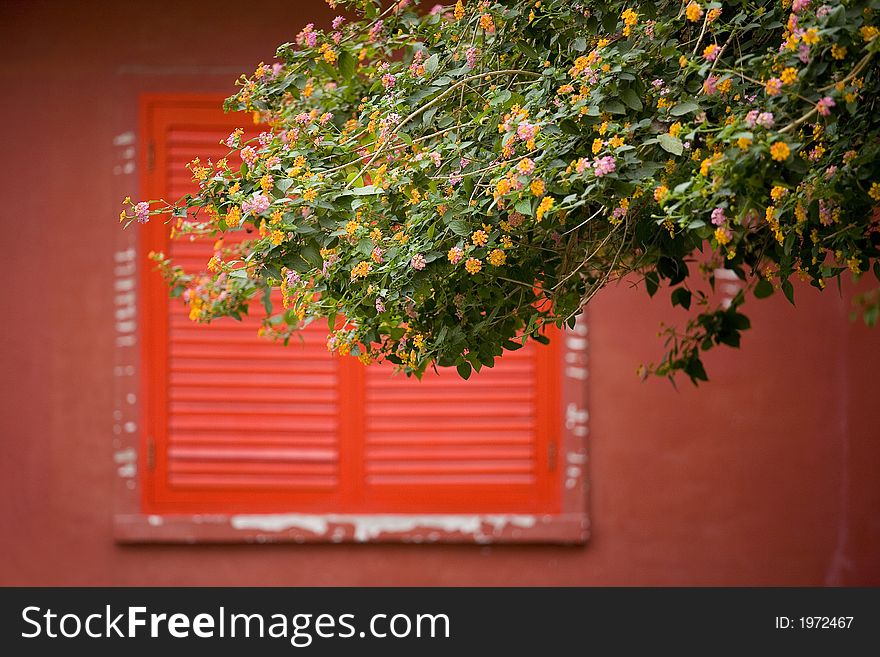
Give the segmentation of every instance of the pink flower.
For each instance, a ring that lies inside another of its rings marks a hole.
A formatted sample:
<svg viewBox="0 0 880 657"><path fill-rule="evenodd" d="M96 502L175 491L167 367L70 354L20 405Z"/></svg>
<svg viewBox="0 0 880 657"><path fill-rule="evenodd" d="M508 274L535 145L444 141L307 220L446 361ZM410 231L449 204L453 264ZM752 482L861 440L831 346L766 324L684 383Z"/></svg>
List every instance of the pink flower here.
<svg viewBox="0 0 880 657"><path fill-rule="evenodd" d="M319 119L319 123L322 125L326 125L333 117L333 113L329 112L326 112L321 115Z"/></svg>
<svg viewBox="0 0 880 657"><path fill-rule="evenodd" d="M517 166L519 173L526 176L530 175L534 172L535 166L534 161L529 158L524 158L520 160Z"/></svg>
<svg viewBox="0 0 880 657"><path fill-rule="evenodd" d="M272 140L273 136L271 132L263 132L258 136L258 140L261 146L266 147Z"/></svg>
<svg viewBox="0 0 880 657"><path fill-rule="evenodd" d="M810 63L811 59L810 54L810 46L806 44L802 43L799 47L798 52L798 56L801 62L806 64Z"/></svg>
<svg viewBox="0 0 880 657"><path fill-rule="evenodd" d="M793 0L791 9L793 13L797 14L804 10L810 4L811 0Z"/></svg>
<svg viewBox="0 0 880 657"><path fill-rule="evenodd" d="M294 286L300 282L300 277L298 273L292 270L287 273L286 280L287 286L290 287Z"/></svg>
<svg viewBox="0 0 880 657"><path fill-rule="evenodd" d="M317 40L317 32L310 32L305 35L305 41L308 47L315 47Z"/></svg>
<svg viewBox="0 0 880 657"><path fill-rule="evenodd" d="M745 117L744 122L748 128L753 128L756 124L759 113L759 110L750 110Z"/></svg>
<svg viewBox="0 0 880 657"><path fill-rule="evenodd" d="M242 149L240 153L242 160L250 166L252 166L257 161L258 157L257 153L254 148L250 146L247 146Z"/></svg>
<svg viewBox="0 0 880 657"><path fill-rule="evenodd" d="M771 128L774 124L774 117L773 113L769 112L764 112L759 114L756 120L757 124L767 129Z"/></svg>
<svg viewBox="0 0 880 657"><path fill-rule="evenodd" d="M477 55L477 49L474 47L470 47L466 52L466 63L469 68L474 68L476 63Z"/></svg>
<svg viewBox="0 0 880 657"><path fill-rule="evenodd" d="M441 163L441 157L440 152L434 151L430 153L429 152L428 157L432 162L435 166L439 167Z"/></svg>
<svg viewBox="0 0 880 657"><path fill-rule="evenodd" d="M309 22L298 34L296 38L297 44L302 45L307 39L309 35L313 33L314 24Z"/></svg>
<svg viewBox="0 0 880 657"><path fill-rule="evenodd" d="M424 255L420 253L416 253L412 258L410 263L413 268L417 270L423 270L426 265L426 261Z"/></svg>
<svg viewBox="0 0 880 657"><path fill-rule="evenodd" d="M609 174L616 170L616 164L614 158L611 156L606 156L596 160L593 166L594 173L597 178L599 178Z"/></svg>
<svg viewBox="0 0 880 657"><path fill-rule="evenodd" d="M235 148L239 143L241 135L241 131L237 130L228 136L224 143L227 147L231 148Z"/></svg>
<svg viewBox="0 0 880 657"><path fill-rule="evenodd" d="M375 301L375 305L376 311L380 313L385 312L385 308L382 297L377 297Z"/></svg>
<svg viewBox="0 0 880 657"><path fill-rule="evenodd" d="M447 256L451 264L455 265L459 263L464 256L464 252L462 248L456 246L451 248L448 253Z"/></svg>
<svg viewBox="0 0 880 657"><path fill-rule="evenodd" d="M627 213L627 209L623 207L619 206L614 209L612 213L612 217L617 220L621 220L625 217Z"/></svg>
<svg viewBox="0 0 880 657"><path fill-rule="evenodd" d="M374 262L380 264L384 261L382 248L376 246L372 251L371 256Z"/></svg>
<svg viewBox="0 0 880 657"><path fill-rule="evenodd" d="M396 78L393 74L387 73L381 77L382 84L385 89L393 89L396 83Z"/></svg>
<svg viewBox="0 0 880 657"><path fill-rule="evenodd" d="M301 112L296 116L294 120L298 123L302 124L306 124L310 123L312 119L309 113L305 112Z"/></svg>
<svg viewBox="0 0 880 657"><path fill-rule="evenodd" d="M134 208L134 212L136 216L139 223L144 224L149 221L149 204L146 202L138 202Z"/></svg>
<svg viewBox="0 0 880 657"><path fill-rule="evenodd" d="M579 158L575 164L575 168L578 174L583 173L586 169L590 168L591 164L589 160L585 158Z"/></svg>
<svg viewBox="0 0 880 657"><path fill-rule="evenodd" d="M726 219L724 209L720 207L713 208L711 215L711 221L713 225L719 226L725 223Z"/></svg>
<svg viewBox="0 0 880 657"><path fill-rule="evenodd" d="M341 42L343 34L337 30L330 35L332 40L337 44Z"/></svg>
<svg viewBox="0 0 880 657"><path fill-rule="evenodd" d="M710 74L704 82L703 89L704 94L709 95L714 95L717 91L717 83L719 78L713 74Z"/></svg>
<svg viewBox="0 0 880 657"><path fill-rule="evenodd" d="M517 127L517 136L523 141L530 141L537 135L538 129L537 125L529 123L528 121L524 121Z"/></svg>
<svg viewBox="0 0 880 657"><path fill-rule="evenodd" d="M373 25L369 31L369 35L370 41L374 41L377 39L381 32L384 24L382 20L379 20Z"/></svg>
<svg viewBox="0 0 880 657"><path fill-rule="evenodd" d="M256 215L266 211L270 206L270 201L265 195L257 193L250 201L245 201L242 205L242 213L245 214L251 212Z"/></svg>
<svg viewBox="0 0 880 657"><path fill-rule="evenodd" d="M831 112L830 108L835 106L835 100L827 95L818 101L817 106L818 113L823 116L829 116Z"/></svg>
<svg viewBox="0 0 880 657"><path fill-rule="evenodd" d="M338 30L339 28L345 20L346 19L342 16L336 16L333 20L331 24L333 30Z"/></svg>

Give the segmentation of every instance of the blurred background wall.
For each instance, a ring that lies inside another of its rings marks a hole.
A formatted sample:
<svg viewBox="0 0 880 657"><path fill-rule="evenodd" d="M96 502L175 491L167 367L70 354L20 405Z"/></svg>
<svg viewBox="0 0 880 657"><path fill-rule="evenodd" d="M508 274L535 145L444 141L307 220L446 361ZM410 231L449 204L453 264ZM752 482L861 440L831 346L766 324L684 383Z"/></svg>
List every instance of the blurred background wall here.
<svg viewBox="0 0 880 657"><path fill-rule="evenodd" d="M291 39L306 21L325 26L336 13L322 3L277 0L141 2L3 0L0 4L0 70L3 156L0 160L3 284L0 338L0 584L233 585L833 585L880 584L880 431L876 374L880 369L880 334L848 320L851 292L799 290L796 310L777 294L746 309L755 328L746 334L742 351L722 350L706 358L711 383L695 390L683 381L678 392L661 379L639 383L635 367L660 355L659 321L683 321L685 314L622 284L606 290L590 305L590 464L592 538L587 546L302 545L120 546L112 541L113 310L113 254L120 242L117 218L122 196L139 194L123 134L136 132L138 95L153 92L232 92L234 78L271 59L277 44Z"/></svg>

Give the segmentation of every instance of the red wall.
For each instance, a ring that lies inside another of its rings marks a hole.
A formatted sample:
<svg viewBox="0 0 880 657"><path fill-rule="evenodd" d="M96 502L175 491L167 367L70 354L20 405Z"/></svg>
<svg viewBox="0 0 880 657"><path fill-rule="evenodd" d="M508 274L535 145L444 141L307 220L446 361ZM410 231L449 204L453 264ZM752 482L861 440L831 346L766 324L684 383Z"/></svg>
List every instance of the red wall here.
<svg viewBox="0 0 880 657"><path fill-rule="evenodd" d="M740 352L728 350L711 355L707 363L712 382L696 390L683 383L677 392L664 381L637 382L636 365L659 355L658 320L685 316L622 286L604 291L591 305L591 509L593 538L586 547L389 545L119 546L112 541L113 309L113 253L121 241L115 218L123 195L136 195L136 173L113 172L125 163L125 147L113 146L114 136L136 130L138 94L143 92L228 91L237 75L272 57L275 45L290 39L306 21L327 22L333 16L325 4L266 0L199 2L50 2L7 0L0 9L0 73L4 156L0 160L3 268L0 408L0 584L466 585L880 584L880 447L874 373L880 370L880 334L848 321L849 301L833 292L801 292L796 311L779 298L751 304L753 325Z"/></svg>

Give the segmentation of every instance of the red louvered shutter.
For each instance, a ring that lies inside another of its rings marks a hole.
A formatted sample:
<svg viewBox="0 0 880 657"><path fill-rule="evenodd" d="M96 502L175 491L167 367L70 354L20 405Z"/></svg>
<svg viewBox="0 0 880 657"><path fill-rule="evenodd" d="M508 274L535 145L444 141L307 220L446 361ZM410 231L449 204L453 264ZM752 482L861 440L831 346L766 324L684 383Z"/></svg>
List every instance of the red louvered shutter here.
<svg viewBox="0 0 880 657"><path fill-rule="evenodd" d="M225 317L209 325L192 323L181 300L169 298L161 278L147 264L143 276L143 383L146 391L144 448L150 468L144 480L144 510L151 513L301 512L306 513L554 513L559 507L559 482L554 453L561 415L557 340L548 347L533 345L505 355L496 366L462 381L454 371L427 373L421 382L393 375L389 366L362 367L355 359L330 356L325 348L326 326L312 325L286 348L256 336L261 310L256 301L253 316L240 322ZM195 189L185 165L195 156L217 160L228 153L218 142L235 127L246 127L247 117L222 114L219 99L200 97L153 97L143 112L142 134L152 150L152 166L145 177L147 198L175 199ZM212 254L213 241L168 240L168 227L155 219L143 231L142 252L164 251L188 271L201 271Z"/></svg>

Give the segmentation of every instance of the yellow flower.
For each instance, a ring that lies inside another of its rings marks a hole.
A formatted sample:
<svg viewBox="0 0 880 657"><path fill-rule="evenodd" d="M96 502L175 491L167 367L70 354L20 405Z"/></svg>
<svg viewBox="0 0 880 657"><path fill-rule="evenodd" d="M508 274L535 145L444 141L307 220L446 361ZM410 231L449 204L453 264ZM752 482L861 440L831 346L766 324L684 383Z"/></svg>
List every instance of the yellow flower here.
<svg viewBox="0 0 880 657"><path fill-rule="evenodd" d="M480 28L487 32L492 32L495 28L492 16L489 14L482 14L479 20L479 24Z"/></svg>
<svg viewBox="0 0 880 657"><path fill-rule="evenodd" d="M630 8L628 8L622 12L621 17L625 25L631 27L637 24L638 20L638 14Z"/></svg>
<svg viewBox="0 0 880 657"><path fill-rule="evenodd" d="M539 197L545 195L545 185L542 179L534 179L530 184L530 190L533 195Z"/></svg>
<svg viewBox="0 0 880 657"><path fill-rule="evenodd" d="M662 203L669 193L669 188L665 185L661 185L656 187L653 193L653 197L658 203Z"/></svg>
<svg viewBox="0 0 880 657"><path fill-rule="evenodd" d="M877 27L873 26L864 26L859 30L864 40L867 42L874 40L880 32Z"/></svg>
<svg viewBox="0 0 880 657"><path fill-rule="evenodd" d="M778 186L773 186L770 193L771 199L775 202L777 202L787 195L788 191L786 188Z"/></svg>
<svg viewBox="0 0 880 657"><path fill-rule="evenodd" d="M678 137L682 129L682 124L677 121L670 126L668 131L670 135L674 137Z"/></svg>
<svg viewBox="0 0 880 657"><path fill-rule="evenodd" d="M781 162L786 161L790 155L790 147L783 141L778 141L771 146L770 153L773 160Z"/></svg>
<svg viewBox="0 0 880 657"><path fill-rule="evenodd" d="M545 214L551 209L554 203L554 199L548 196L543 199L539 205L536 211L536 219L539 223Z"/></svg>
<svg viewBox="0 0 880 657"><path fill-rule="evenodd" d="M303 198L306 202L310 202L314 201L317 197L317 190L313 188L308 188L310 189L305 190L303 194Z"/></svg>
<svg viewBox="0 0 880 657"><path fill-rule="evenodd" d="M506 261L506 254L500 249L494 249L489 253L488 258L489 263L494 266L499 266L503 265Z"/></svg>
<svg viewBox="0 0 880 657"><path fill-rule="evenodd" d="M812 27L805 31L802 37L803 42L809 45L813 45L817 44L821 41L821 37L818 33L818 28Z"/></svg>
<svg viewBox="0 0 880 657"><path fill-rule="evenodd" d="M680 67L682 68L686 66L687 66L688 62L687 58L683 55L679 58L678 62Z"/></svg>
<svg viewBox="0 0 880 657"><path fill-rule="evenodd" d="M345 229L349 236L353 236L357 231L360 227L360 225L357 221L351 220L347 222Z"/></svg>
<svg viewBox="0 0 880 657"><path fill-rule="evenodd" d="M461 20L464 15L464 8L461 0L458 0L455 5L453 15L456 20Z"/></svg>
<svg viewBox="0 0 880 657"><path fill-rule="evenodd" d="M731 78L726 78L717 83L716 87L719 92L723 94L729 93L732 87L733 82Z"/></svg>
<svg viewBox="0 0 880 657"><path fill-rule="evenodd" d="M465 264L466 271L472 275L478 273L482 268L482 262L478 259L473 258L469 258Z"/></svg>
<svg viewBox="0 0 880 657"><path fill-rule="evenodd" d="M472 234L471 239L474 245L478 247L484 246L488 240L488 236L486 232L482 230L477 230Z"/></svg>
<svg viewBox="0 0 880 657"><path fill-rule="evenodd" d="M241 209L237 206L232 206L228 211L225 217L225 221L228 227L233 227L238 226L241 220Z"/></svg>
<svg viewBox="0 0 880 657"><path fill-rule="evenodd" d="M609 141L609 145L613 148L617 148L622 147L625 143L624 139L618 136L613 136Z"/></svg>
<svg viewBox="0 0 880 657"><path fill-rule="evenodd" d="M780 75L782 82L787 85L792 84L797 81L798 72L794 67L789 67L784 69Z"/></svg>
<svg viewBox="0 0 880 657"><path fill-rule="evenodd" d="M703 55L704 58L709 58L720 48L715 44L710 44L704 48Z"/></svg>
<svg viewBox="0 0 880 657"><path fill-rule="evenodd" d="M603 140L599 138L595 138L592 144L592 148L591 149L593 154L598 154L602 149L604 145Z"/></svg>
<svg viewBox="0 0 880 657"><path fill-rule="evenodd" d="M270 235L270 240L271 244L276 246L280 245L284 238L284 233L279 230L273 230Z"/></svg>
<svg viewBox="0 0 880 657"><path fill-rule="evenodd" d="M870 188L868 193L871 198L876 201L880 201L880 183L873 182Z"/></svg>
<svg viewBox="0 0 880 657"><path fill-rule="evenodd" d="M692 2L687 5L685 14L687 19L692 22L697 22L703 15L703 10L700 4L696 2Z"/></svg>
<svg viewBox="0 0 880 657"><path fill-rule="evenodd" d="M841 46L837 44L833 44L831 48L831 54L834 59L841 60L845 58L847 54L847 49L845 46Z"/></svg>
<svg viewBox="0 0 880 657"><path fill-rule="evenodd" d="M354 266L351 272L351 279L354 280L360 277L365 277L369 274L371 267L371 263L367 261L363 261Z"/></svg>
<svg viewBox="0 0 880 657"><path fill-rule="evenodd" d="M737 139L737 147L744 151L748 149L752 143L751 139L747 137L741 137Z"/></svg>
<svg viewBox="0 0 880 657"><path fill-rule="evenodd" d="M715 231L714 236L719 245L724 246L730 242L730 234L728 230L722 227L718 227Z"/></svg>

